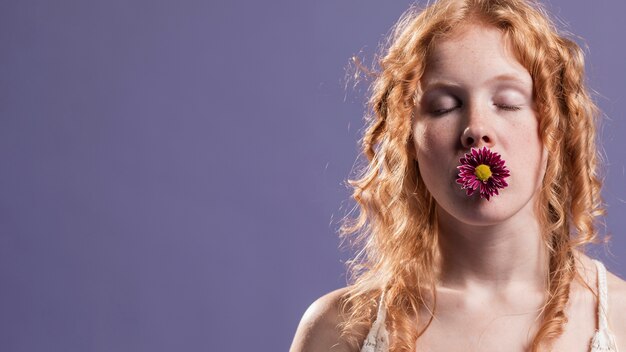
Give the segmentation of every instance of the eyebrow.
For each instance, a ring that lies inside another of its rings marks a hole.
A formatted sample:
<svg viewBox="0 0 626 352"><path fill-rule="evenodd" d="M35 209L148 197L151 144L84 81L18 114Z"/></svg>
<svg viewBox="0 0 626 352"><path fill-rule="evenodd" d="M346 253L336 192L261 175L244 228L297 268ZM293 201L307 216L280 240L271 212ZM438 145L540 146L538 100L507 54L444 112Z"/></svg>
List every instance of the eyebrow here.
<svg viewBox="0 0 626 352"><path fill-rule="evenodd" d="M484 82L488 84L489 84L501 81L505 81L517 83L522 84L527 84L528 82L527 80L521 79L523 78L516 74L512 74L506 73L494 77ZM531 78L531 84L533 83Z"/></svg>
<svg viewBox="0 0 626 352"><path fill-rule="evenodd" d="M418 88L418 90L420 95L426 94L426 93L441 89L450 89L448 88L457 89L461 89L460 85L447 80L433 80L435 81L426 82L427 84L422 87L421 84Z"/></svg>
<svg viewBox="0 0 626 352"><path fill-rule="evenodd" d="M512 83L516 85L524 85L528 84L528 81L524 79L517 74L513 73L504 73L491 78L485 81L484 84L489 85L499 82L508 82ZM426 82L427 84L421 89L422 93L438 89L445 88L451 88L453 89L462 87L458 84L448 80L435 80L430 82ZM532 85L532 79L531 82Z"/></svg>

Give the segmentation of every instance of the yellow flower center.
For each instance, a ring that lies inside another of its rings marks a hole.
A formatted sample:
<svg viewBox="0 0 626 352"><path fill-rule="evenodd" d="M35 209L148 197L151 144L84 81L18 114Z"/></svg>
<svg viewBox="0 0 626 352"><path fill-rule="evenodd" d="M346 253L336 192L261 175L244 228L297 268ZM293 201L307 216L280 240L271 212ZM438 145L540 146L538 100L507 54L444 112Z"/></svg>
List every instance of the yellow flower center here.
<svg viewBox="0 0 626 352"><path fill-rule="evenodd" d="M492 173L489 166L487 165L481 164L475 168L475 172L474 172L477 178L482 181L487 181L492 175Z"/></svg>

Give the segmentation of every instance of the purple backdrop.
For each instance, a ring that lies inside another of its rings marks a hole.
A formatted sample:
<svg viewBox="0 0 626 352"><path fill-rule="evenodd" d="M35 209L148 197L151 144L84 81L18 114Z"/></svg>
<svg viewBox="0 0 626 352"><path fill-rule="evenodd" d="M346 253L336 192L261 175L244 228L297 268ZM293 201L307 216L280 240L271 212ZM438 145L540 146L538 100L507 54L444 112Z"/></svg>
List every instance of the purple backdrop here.
<svg viewBox="0 0 626 352"><path fill-rule="evenodd" d="M363 107L362 91L345 91L343 79L349 56L361 51L370 59L378 44L410 1L259 1L135 0L83 1L5 0L0 3L0 289L0 351L286 351L302 313L315 298L346 283L342 261L348 256L337 249L337 220L351 204L344 182L354 163ZM554 0L551 7L589 45L588 66L590 86L598 91L597 101L609 117L602 132L608 167L605 197L609 206L608 229L615 235L609 251L598 250L610 268L624 277L626 273L626 213L624 115L626 84L624 3Z"/></svg>

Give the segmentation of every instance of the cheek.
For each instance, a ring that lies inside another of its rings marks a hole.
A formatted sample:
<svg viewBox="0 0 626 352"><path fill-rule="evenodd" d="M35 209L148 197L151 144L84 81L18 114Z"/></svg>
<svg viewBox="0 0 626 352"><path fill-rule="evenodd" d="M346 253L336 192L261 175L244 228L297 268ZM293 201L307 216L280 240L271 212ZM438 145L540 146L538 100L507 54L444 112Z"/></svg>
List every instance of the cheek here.
<svg viewBox="0 0 626 352"><path fill-rule="evenodd" d="M521 124L515 128L516 133L512 134L509 145L511 153L511 164L515 169L513 170L529 184L536 183L541 184L544 176L547 165L547 151L542 142L539 133L537 123L533 123Z"/></svg>
<svg viewBox="0 0 626 352"><path fill-rule="evenodd" d="M437 153L441 153L445 150L449 149L445 145L450 143L453 137L450 132L453 126L448 126L444 123L436 123L416 122L413 126L412 137L415 149L417 159L430 156Z"/></svg>
<svg viewBox="0 0 626 352"><path fill-rule="evenodd" d="M423 149L426 144L427 146L426 139L426 135L425 126L420 123L414 123L412 131L412 139L414 151L414 156L416 161L419 161L420 156L424 153Z"/></svg>
<svg viewBox="0 0 626 352"><path fill-rule="evenodd" d="M548 150L542 145L540 164L540 165L537 176L537 181L539 188L543 182L546 173L548 160Z"/></svg>
<svg viewBox="0 0 626 352"><path fill-rule="evenodd" d="M455 137L450 132L450 128L444 123L431 123L417 122L414 126L412 135L415 153L415 159L418 164L420 174L422 179L431 193L435 194L439 194L438 190L449 181L450 158L453 153L451 153L451 139Z"/></svg>

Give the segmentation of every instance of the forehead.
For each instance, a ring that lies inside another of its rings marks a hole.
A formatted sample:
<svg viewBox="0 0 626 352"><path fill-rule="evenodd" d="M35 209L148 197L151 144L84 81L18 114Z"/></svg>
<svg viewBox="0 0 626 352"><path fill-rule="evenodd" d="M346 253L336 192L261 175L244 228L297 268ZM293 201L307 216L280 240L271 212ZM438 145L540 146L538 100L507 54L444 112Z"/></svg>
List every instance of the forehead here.
<svg viewBox="0 0 626 352"><path fill-rule="evenodd" d="M522 83L532 85L532 78L524 66L518 61L502 31L492 26L477 24L468 24L460 27L442 37L435 40L427 58L425 70L422 79L422 86L432 80L449 80L460 84L465 83L477 84L500 76L518 80Z"/></svg>

